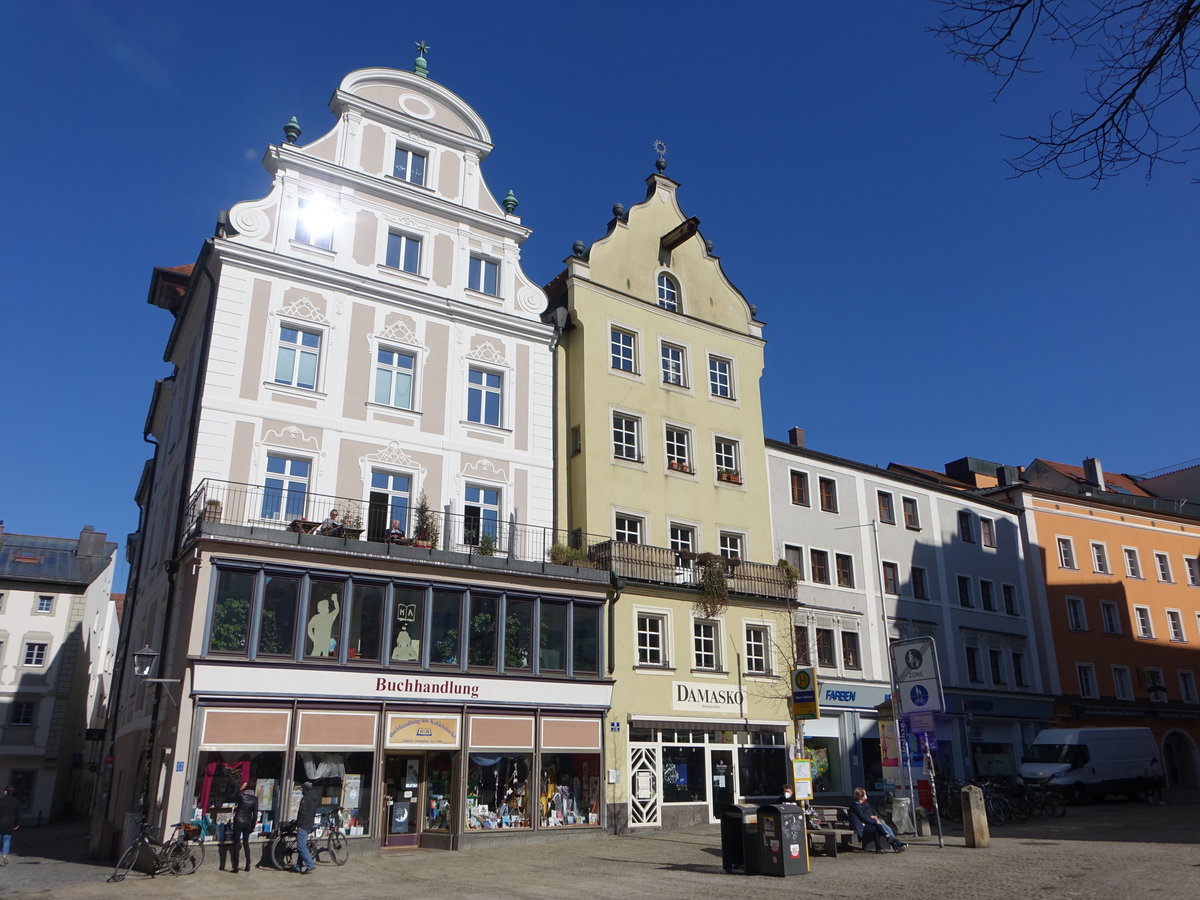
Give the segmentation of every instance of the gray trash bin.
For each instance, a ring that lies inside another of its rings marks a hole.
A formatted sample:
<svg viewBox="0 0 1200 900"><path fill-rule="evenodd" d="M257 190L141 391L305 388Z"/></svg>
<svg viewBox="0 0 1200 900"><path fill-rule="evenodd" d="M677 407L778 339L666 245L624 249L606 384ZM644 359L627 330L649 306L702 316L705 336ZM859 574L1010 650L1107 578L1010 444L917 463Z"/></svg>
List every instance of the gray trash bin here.
<svg viewBox="0 0 1200 900"><path fill-rule="evenodd" d="M907 798L897 798L892 801L891 818L893 829L898 834L916 834L916 829L913 814L911 800Z"/></svg>
<svg viewBox="0 0 1200 900"><path fill-rule="evenodd" d="M759 861L761 874L779 876L808 873L807 842L803 810L799 805L791 803L762 805L758 809L759 850L761 857Z"/></svg>
<svg viewBox="0 0 1200 900"><path fill-rule="evenodd" d="M730 803L720 812L723 870L731 875L738 868L746 875L759 875L758 813L756 807Z"/></svg>

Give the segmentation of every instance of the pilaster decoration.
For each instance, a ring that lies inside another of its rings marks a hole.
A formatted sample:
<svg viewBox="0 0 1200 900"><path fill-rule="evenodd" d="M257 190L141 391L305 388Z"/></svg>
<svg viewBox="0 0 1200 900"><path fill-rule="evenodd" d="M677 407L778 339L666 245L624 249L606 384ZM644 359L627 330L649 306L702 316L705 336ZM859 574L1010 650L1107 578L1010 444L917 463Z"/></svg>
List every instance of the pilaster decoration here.
<svg viewBox="0 0 1200 900"><path fill-rule="evenodd" d="M507 471L496 466L492 461L485 459L477 462L464 465L460 474L465 478L474 476L505 484L509 483Z"/></svg>
<svg viewBox="0 0 1200 900"><path fill-rule="evenodd" d="M318 451L320 447L318 438L306 435L300 427L291 425L278 430L271 429L264 434L259 444L268 443L281 446L286 445L301 448L311 448Z"/></svg>
<svg viewBox="0 0 1200 900"><path fill-rule="evenodd" d="M359 458L363 468L364 476L372 463L376 463L395 467L408 469L424 473L426 469L403 450L398 442L392 441L385 448Z"/></svg>
<svg viewBox="0 0 1200 900"><path fill-rule="evenodd" d="M398 320L391 323L371 337L381 342L399 343L425 350L426 346L404 321Z"/></svg>
<svg viewBox="0 0 1200 900"><path fill-rule="evenodd" d="M279 315L309 321L320 324L328 325L329 321L323 313L306 297L302 297L281 308Z"/></svg>
<svg viewBox="0 0 1200 900"><path fill-rule="evenodd" d="M239 235L249 238L255 239L264 237L270 228L270 220L265 210L277 204L277 199L273 192L266 197L259 200L239 203L230 208L229 217L230 223Z"/></svg>
<svg viewBox="0 0 1200 900"><path fill-rule="evenodd" d="M490 340L485 340L467 354L467 358L482 362L505 367L509 367L505 357L502 352L496 349L492 344Z"/></svg>

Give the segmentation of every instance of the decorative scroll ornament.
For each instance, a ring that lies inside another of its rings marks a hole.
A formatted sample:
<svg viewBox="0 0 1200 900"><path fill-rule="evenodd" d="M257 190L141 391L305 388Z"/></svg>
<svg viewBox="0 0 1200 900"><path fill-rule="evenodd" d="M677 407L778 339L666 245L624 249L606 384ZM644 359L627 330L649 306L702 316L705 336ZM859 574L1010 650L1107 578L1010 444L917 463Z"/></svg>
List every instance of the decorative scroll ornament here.
<svg viewBox="0 0 1200 900"><path fill-rule="evenodd" d="M329 324L329 320L325 316L307 297L302 297L281 308L280 314L293 318L305 320L320 324Z"/></svg>
<svg viewBox="0 0 1200 900"><path fill-rule="evenodd" d="M482 343L469 353L467 354L467 358L503 366L508 366L503 353L494 348L490 340Z"/></svg>

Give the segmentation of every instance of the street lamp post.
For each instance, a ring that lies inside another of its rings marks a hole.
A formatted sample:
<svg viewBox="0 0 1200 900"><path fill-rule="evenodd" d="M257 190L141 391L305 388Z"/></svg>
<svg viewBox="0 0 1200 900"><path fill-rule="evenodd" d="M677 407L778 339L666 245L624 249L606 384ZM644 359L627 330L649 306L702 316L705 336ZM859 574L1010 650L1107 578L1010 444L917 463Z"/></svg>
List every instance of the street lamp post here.
<svg viewBox="0 0 1200 900"><path fill-rule="evenodd" d="M147 820L149 816L151 771L156 730L158 722L160 701L163 691L160 687L155 693L144 751L141 808L142 819ZM153 677L160 655L159 653L147 644L142 649L133 654L133 674L140 682L160 685L181 683L179 679ZM167 697L178 709L178 705L168 690Z"/></svg>

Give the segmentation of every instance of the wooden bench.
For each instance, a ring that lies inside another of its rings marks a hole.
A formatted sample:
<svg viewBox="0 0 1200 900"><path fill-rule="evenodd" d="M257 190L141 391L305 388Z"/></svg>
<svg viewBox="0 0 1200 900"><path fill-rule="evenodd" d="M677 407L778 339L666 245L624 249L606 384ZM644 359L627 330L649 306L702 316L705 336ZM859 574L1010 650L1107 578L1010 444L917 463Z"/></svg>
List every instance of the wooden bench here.
<svg viewBox="0 0 1200 900"><path fill-rule="evenodd" d="M854 849L857 836L850 820L848 807L830 806L810 806L807 831L810 849L829 857L836 857L840 849Z"/></svg>

